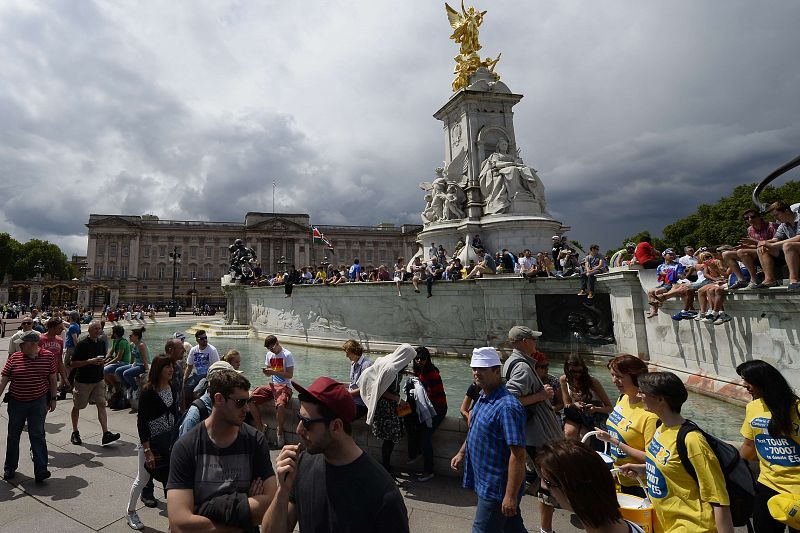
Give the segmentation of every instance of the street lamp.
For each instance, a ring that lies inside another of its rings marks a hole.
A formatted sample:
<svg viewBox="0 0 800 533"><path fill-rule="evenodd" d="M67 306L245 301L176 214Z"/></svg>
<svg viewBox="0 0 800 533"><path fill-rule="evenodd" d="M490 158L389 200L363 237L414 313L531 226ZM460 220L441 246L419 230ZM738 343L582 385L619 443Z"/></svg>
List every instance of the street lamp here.
<svg viewBox="0 0 800 533"><path fill-rule="evenodd" d="M281 256L278 262L280 272L284 272L285 270L285 266L287 262L285 256Z"/></svg>
<svg viewBox="0 0 800 533"><path fill-rule="evenodd" d="M80 266L79 269L81 272L82 281L86 282L87 278L88 272L90 269L88 265L88 261L83 261Z"/></svg>
<svg viewBox="0 0 800 533"><path fill-rule="evenodd" d="M169 317L175 317L177 309L176 300L176 286L178 266L181 262L181 253L178 252L178 248L176 245L173 250L174 251L169 252L169 260L173 265L172 293L171 297L171 301L169 309Z"/></svg>
<svg viewBox="0 0 800 533"><path fill-rule="evenodd" d="M44 272L45 268L41 260L38 260L36 264L35 264L33 268L36 273L36 279L37 281L41 281L43 272Z"/></svg>
<svg viewBox="0 0 800 533"><path fill-rule="evenodd" d="M192 280L193 285L192 286L191 299L192 311L194 312L197 305L196 277L193 277Z"/></svg>

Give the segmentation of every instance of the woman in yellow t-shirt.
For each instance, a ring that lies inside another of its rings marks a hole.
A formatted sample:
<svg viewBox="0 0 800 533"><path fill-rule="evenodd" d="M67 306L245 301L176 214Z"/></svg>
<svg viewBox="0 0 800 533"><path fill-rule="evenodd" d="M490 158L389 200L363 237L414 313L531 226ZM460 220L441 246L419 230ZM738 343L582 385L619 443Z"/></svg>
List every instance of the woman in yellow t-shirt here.
<svg viewBox="0 0 800 533"><path fill-rule="evenodd" d="M678 433L685 419L679 413L688 396L685 386L675 374L668 372L654 372L642 375L638 378L640 395L647 410L657 415L662 424L656 431L647 448L645 465L627 464L619 468L628 475L646 475L649 498L652 502L658 523L656 527L656 533L734 533L725 481L719 462L702 434L697 431L689 432L685 438L687 457L696 471L697 481L683 467L677 449Z"/></svg>
<svg viewBox="0 0 800 533"><path fill-rule="evenodd" d="M612 359L607 365L612 377L612 381L621 394L606 423L607 432L599 428L597 438L610 444L609 453L614 459L614 465L618 467L630 463L644 463L646 458L646 448L655 433L658 419L656 415L646 410L639 394L639 378L648 372L647 364L638 357L628 354L622 354ZM645 493L635 480L621 474L618 478L622 492L644 498Z"/></svg>
<svg viewBox="0 0 800 533"><path fill-rule="evenodd" d="M751 460L758 456L760 472L756 485L756 496L753 517L754 528L759 533L783 533L787 526L772 517L767 506L768 500L779 493L788 493L800 498L800 400L781 373L770 364L759 359L743 363L736 368L737 374L743 378L745 386L753 399L746 407L745 417L741 430L744 440L740 448L740 454L744 459ZM799 533L797 529L789 528L790 533Z"/></svg>

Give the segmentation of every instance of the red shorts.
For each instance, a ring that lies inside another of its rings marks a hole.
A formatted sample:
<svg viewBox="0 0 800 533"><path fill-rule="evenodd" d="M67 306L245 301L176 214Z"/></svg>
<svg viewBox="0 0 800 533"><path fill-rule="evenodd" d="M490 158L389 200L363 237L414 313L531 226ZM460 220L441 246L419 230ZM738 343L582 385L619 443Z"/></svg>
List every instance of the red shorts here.
<svg viewBox="0 0 800 533"><path fill-rule="evenodd" d="M269 400L274 400L276 407L284 406L288 405L292 395L293 389L288 385L269 383L269 384L257 387L251 394L252 401L255 405L259 405Z"/></svg>

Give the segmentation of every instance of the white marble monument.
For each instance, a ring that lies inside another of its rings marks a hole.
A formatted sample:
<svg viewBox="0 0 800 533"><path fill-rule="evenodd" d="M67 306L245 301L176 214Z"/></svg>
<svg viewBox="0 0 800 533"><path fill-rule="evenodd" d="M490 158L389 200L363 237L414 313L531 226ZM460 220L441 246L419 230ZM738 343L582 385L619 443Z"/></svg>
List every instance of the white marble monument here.
<svg viewBox="0 0 800 533"><path fill-rule="evenodd" d="M469 243L474 235L479 234L486 250L494 251L506 248L514 252L529 248L535 252L550 249L552 235L562 234L569 229L548 213L544 184L534 169L524 163L516 143L512 108L523 96L511 92L508 87L486 68L479 68L469 79L469 85L457 91L434 116L443 123L445 146L444 166L436 169L436 177L432 182L419 184L426 192L426 204L421 215L424 227L418 239L425 247L433 242L452 252L459 240Z"/></svg>

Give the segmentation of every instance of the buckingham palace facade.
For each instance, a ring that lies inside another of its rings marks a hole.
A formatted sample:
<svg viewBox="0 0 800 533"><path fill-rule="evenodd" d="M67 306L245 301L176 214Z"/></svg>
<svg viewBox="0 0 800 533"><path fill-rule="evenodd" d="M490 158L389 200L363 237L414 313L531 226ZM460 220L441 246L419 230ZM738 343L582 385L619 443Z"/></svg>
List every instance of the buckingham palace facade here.
<svg viewBox="0 0 800 533"><path fill-rule="evenodd" d="M310 216L305 214L265 213L251 212L246 214L244 222L219 222L164 220L152 215L91 214L87 224L88 236L86 280L90 288L90 305L96 307L107 303L136 304L162 303L171 300L174 264L170 261L170 252L177 250L181 257L177 267L176 300L186 306L191 299L192 291L196 291L198 303L221 304L225 299L220 287L220 278L229 271L229 246L237 239L243 239L246 245L254 249L264 272L276 272L282 265L315 266L326 260L334 264L350 265L355 257L365 266L386 264L390 269L398 255L409 258L417 252L417 235L423 229L421 225L380 224L376 226L315 225L334 246L333 252L312 241Z"/></svg>

